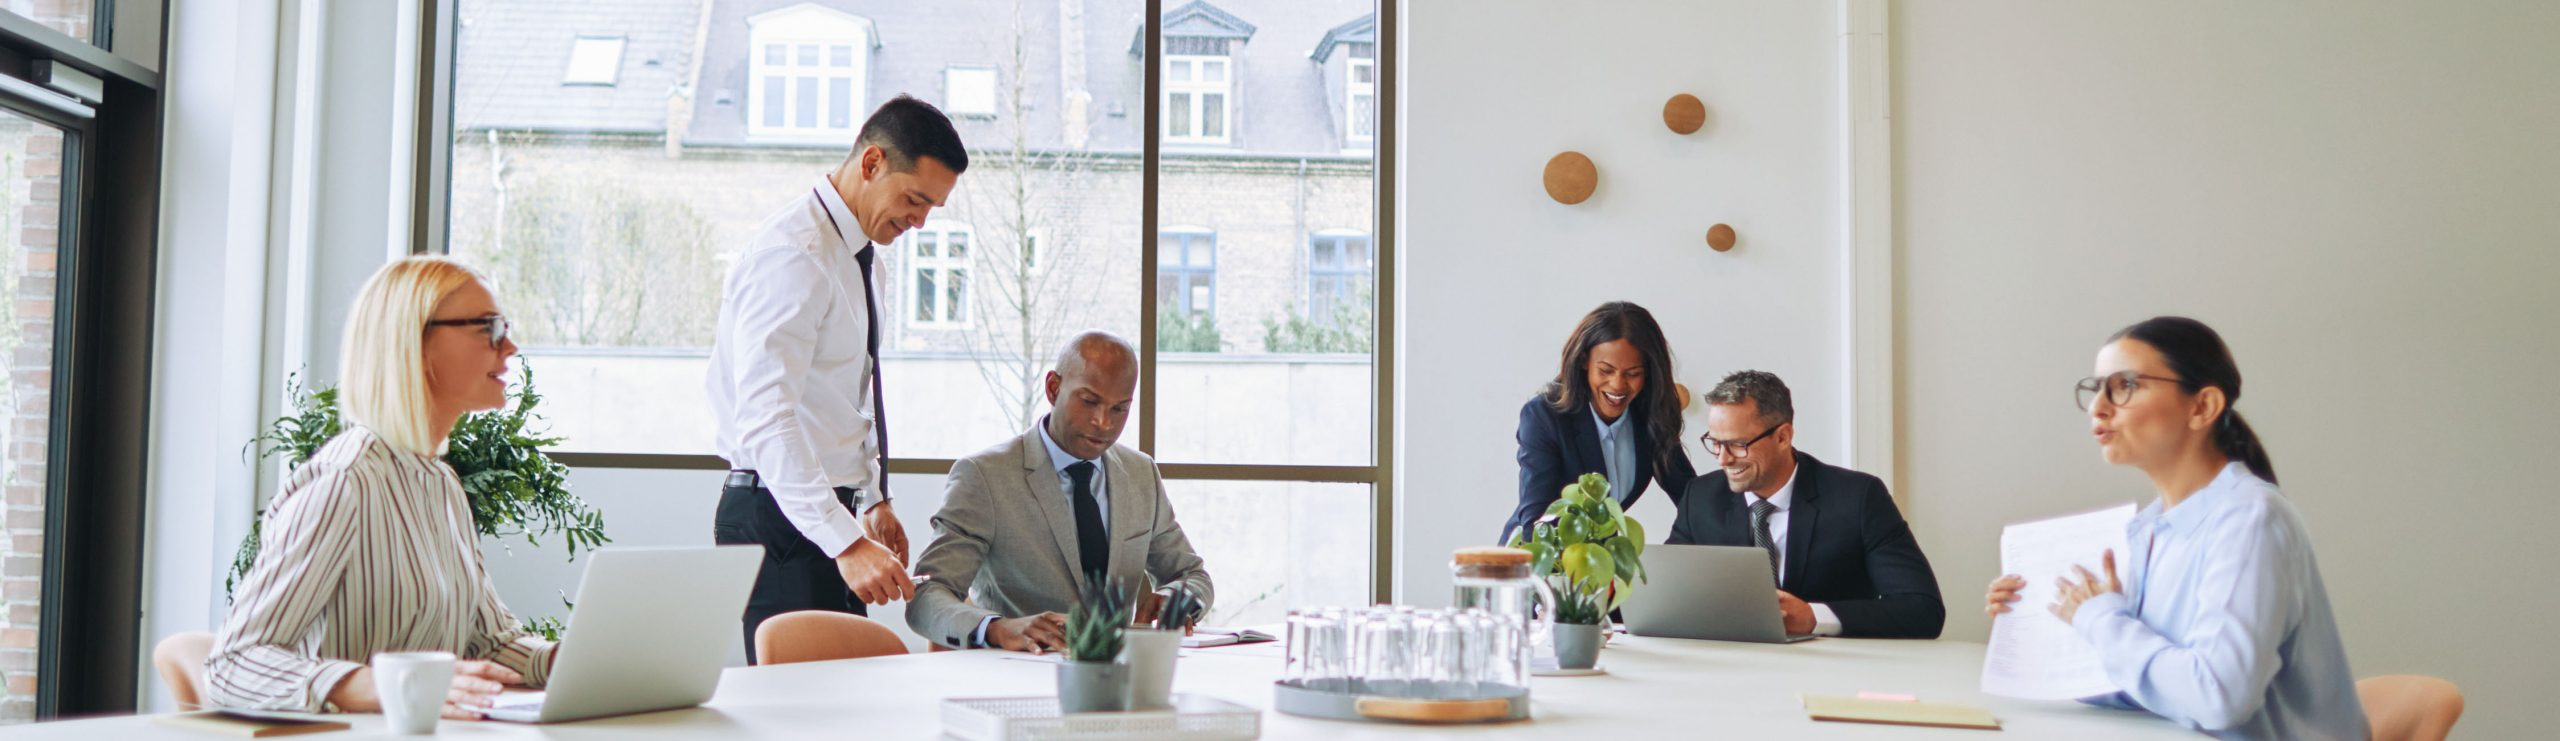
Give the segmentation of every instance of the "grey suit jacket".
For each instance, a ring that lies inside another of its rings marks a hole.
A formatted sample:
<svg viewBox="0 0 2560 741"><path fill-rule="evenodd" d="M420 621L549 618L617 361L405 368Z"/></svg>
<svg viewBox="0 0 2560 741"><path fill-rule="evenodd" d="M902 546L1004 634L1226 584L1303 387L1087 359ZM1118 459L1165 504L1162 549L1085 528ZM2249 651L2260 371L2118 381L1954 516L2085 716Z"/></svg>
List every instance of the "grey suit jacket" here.
<svg viewBox="0 0 2560 741"><path fill-rule="evenodd" d="M916 563L919 584L905 617L915 632L942 645L966 649L978 624L988 615L1006 618L1070 609L1085 578L1077 569L1079 548L1073 509L1036 428L1015 439L956 461L947 478L947 501L931 521L937 535ZM1101 458L1108 482L1111 543L1108 577L1145 590L1178 584L1198 597L1205 609L1213 596L1211 580L1177 522L1153 460L1129 447L1113 446Z"/></svg>

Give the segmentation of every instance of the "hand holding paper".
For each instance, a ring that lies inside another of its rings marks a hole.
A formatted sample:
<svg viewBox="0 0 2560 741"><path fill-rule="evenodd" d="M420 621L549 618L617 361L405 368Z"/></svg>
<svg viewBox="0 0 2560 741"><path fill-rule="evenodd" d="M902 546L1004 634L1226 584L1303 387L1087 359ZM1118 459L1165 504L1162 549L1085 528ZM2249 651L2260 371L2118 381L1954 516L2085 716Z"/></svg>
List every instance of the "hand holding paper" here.
<svg viewBox="0 0 2560 741"><path fill-rule="evenodd" d="M2070 699L2107 694L2119 690L2105 676L2096 652L2047 606L2061 601L2058 586L2066 575L2076 577L2075 567L2103 574L2103 553L2109 549L2125 554L2124 533L2136 510L2130 503L2101 511L2004 527L2001 543L2003 572L2020 578L1995 582L1988 608L1995 616L1980 687L1985 693L2029 699ZM2011 587L2018 600L2003 611L1997 601L2002 587ZM2096 586L2102 590L2108 583L2102 580Z"/></svg>

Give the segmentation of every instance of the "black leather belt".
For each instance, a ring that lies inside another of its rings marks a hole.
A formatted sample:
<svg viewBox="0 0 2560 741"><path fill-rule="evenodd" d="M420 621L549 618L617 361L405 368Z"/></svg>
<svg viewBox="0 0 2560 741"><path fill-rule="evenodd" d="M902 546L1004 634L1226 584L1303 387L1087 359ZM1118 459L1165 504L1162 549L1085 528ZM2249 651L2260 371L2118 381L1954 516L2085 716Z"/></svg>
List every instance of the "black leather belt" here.
<svg viewBox="0 0 2560 741"><path fill-rule="evenodd" d="M738 469L729 471L723 486L730 488L764 488L759 475L753 470ZM864 501L863 490L855 487L834 487L834 491L838 499L850 509L854 508L856 503Z"/></svg>

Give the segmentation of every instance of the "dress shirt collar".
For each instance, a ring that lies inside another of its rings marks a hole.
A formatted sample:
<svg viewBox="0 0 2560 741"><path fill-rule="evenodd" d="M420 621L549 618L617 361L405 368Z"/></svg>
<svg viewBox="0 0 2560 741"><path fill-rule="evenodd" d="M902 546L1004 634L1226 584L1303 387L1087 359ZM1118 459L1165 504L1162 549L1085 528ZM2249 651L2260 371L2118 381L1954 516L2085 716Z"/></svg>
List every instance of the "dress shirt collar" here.
<svg viewBox="0 0 2560 741"><path fill-rule="evenodd" d="M860 229L860 225L855 215L842 198L830 176L822 174L812 186L825 214L832 218L831 222L841 243L851 250L859 250L871 245L867 237Z"/></svg>
<svg viewBox="0 0 2560 741"><path fill-rule="evenodd" d="M1047 430L1049 418L1045 415L1039 420L1038 433L1048 452L1055 471L1063 474L1068 467L1078 462L1094 463L1098 472L1102 464L1097 460L1076 458L1066 451L1053 440Z"/></svg>
<svg viewBox="0 0 2560 741"><path fill-rule="evenodd" d="M2246 482L2256 480L2242 462L2235 460L2226 464L2214 479L2173 508L2165 506L2165 500L2156 499L2137 516L2137 520L2154 522L2158 531L2190 530L2199 527L2233 497L2218 495L2241 486Z"/></svg>
<svg viewBox="0 0 2560 741"><path fill-rule="evenodd" d="M1624 412L1614 421L1603 420L1597 411L1596 404L1589 406L1591 414L1603 443L1613 443L1618 436L1626 434L1631 425L1632 408Z"/></svg>
<svg viewBox="0 0 2560 741"><path fill-rule="evenodd" d="M1796 470L1790 473L1789 479L1771 495L1766 499L1777 508L1774 512L1781 513L1787 512L1791 506L1793 484L1803 469L1803 463L1798 461ZM1740 493L1746 510L1759 498L1753 493Z"/></svg>

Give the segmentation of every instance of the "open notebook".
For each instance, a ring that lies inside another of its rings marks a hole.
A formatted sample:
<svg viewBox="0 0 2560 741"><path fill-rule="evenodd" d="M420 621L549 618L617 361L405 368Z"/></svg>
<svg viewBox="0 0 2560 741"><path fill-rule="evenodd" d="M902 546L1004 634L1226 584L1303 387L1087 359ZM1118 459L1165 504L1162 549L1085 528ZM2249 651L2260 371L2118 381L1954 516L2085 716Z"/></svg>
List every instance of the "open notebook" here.
<svg viewBox="0 0 2560 741"><path fill-rule="evenodd" d="M1182 646L1186 648L1200 648L1238 644L1268 642L1276 640L1273 635L1249 628L1197 626L1192 634L1182 638Z"/></svg>

